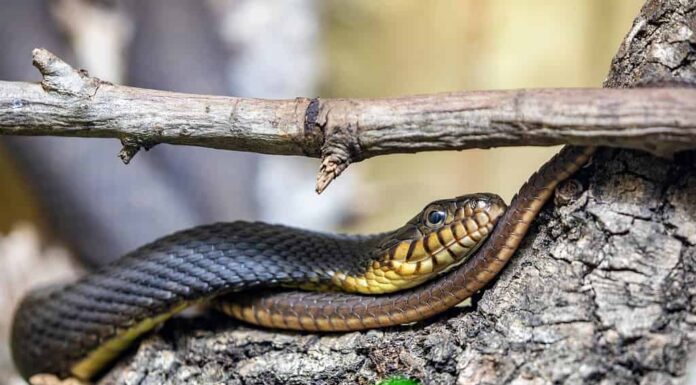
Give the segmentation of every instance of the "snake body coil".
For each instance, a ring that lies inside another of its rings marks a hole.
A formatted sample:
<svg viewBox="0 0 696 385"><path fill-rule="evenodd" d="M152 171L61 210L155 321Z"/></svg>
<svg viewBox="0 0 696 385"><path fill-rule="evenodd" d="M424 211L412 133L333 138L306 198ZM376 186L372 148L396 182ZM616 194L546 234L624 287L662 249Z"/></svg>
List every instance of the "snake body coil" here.
<svg viewBox="0 0 696 385"><path fill-rule="evenodd" d="M431 203L422 212L396 231L369 236L358 236L327 234L262 223L233 222L202 226L167 236L137 250L99 271L62 288L31 292L20 304L15 316L12 333L12 347L15 363L24 377L39 373L54 373L88 380L106 366L138 337L188 306L225 294L262 287L294 287L313 290L338 290L367 294L385 293L415 286L463 262L483 241L505 209L505 203L493 194L475 194Z"/></svg>
<svg viewBox="0 0 696 385"><path fill-rule="evenodd" d="M531 222L558 183L577 170L593 152L592 148L566 147L525 184L507 212L501 198L491 194L477 194L433 202L399 230L371 236L356 236L325 234L267 224L239 222L204 226L171 235L139 249L100 271L64 287L33 292L22 301L15 314L12 331L12 352L15 363L25 379L38 372L89 379L103 369L137 338L191 304L212 300L225 312L245 321L275 328L330 331L356 330L394 325L424 319L457 304L481 288L499 272L516 249ZM253 293L241 290L270 287L293 287L323 292L291 291ZM372 296L344 293L336 290L365 294L387 294ZM442 273L442 278L427 281Z"/></svg>
<svg viewBox="0 0 696 385"><path fill-rule="evenodd" d="M507 210L498 220L498 224L482 247L460 267L439 278L407 291L380 296L358 297L343 293L267 292L241 298L227 298L221 306L225 312L237 318L251 323L274 328L316 331L341 331L358 330L390 326L417 321L430 317L452 307L468 298L483 287L500 272L517 248L533 220L552 194L556 186L583 166L594 152L594 147L566 146L529 178L511 202Z"/></svg>

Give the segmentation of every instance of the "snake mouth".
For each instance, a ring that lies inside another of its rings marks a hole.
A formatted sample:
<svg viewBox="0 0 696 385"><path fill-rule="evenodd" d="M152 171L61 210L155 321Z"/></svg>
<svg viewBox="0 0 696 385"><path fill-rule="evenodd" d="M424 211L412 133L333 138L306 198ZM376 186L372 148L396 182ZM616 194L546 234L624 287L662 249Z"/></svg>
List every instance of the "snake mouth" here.
<svg viewBox="0 0 696 385"><path fill-rule="evenodd" d="M456 209L452 221L442 228L424 237L424 244L426 251L425 259L430 257L436 266L432 272L436 274L441 274L459 265L470 257L486 240L507 207L503 200L498 195L486 193L478 193L455 198Z"/></svg>
<svg viewBox="0 0 696 385"><path fill-rule="evenodd" d="M393 259L413 263L426 261L432 258L436 266L446 266L459 262L467 257L479 246L483 243L507 207L501 197L494 194L478 193L454 198L449 204L447 220L441 227L425 233L409 245L412 245L406 253L394 252ZM422 251L420 246L419 241L422 241ZM433 268L438 272L442 269Z"/></svg>
<svg viewBox="0 0 696 385"><path fill-rule="evenodd" d="M474 212L483 212L488 215L491 222L495 223L506 210L507 206L501 197L495 194L489 193L480 193L476 194L472 194L473 198L470 198L469 204L472 208Z"/></svg>
<svg viewBox="0 0 696 385"><path fill-rule="evenodd" d="M410 288L418 285L458 266L465 261L483 244L506 209L504 201L496 194L479 193L461 196L453 199L436 201L427 206L421 213L384 241L390 246L382 249L378 257L373 260L362 274L352 275L338 272L333 275L332 280L333 284L345 291L367 294L382 294ZM432 218L440 219L441 223L434 226Z"/></svg>

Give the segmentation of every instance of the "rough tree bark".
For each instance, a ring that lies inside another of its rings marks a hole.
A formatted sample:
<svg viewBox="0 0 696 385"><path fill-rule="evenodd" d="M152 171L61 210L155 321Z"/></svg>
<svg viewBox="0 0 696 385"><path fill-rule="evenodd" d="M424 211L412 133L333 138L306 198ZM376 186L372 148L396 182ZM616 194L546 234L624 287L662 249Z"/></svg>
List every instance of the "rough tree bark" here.
<svg viewBox="0 0 696 385"><path fill-rule="evenodd" d="M172 321L145 341L101 380L100 384L219 383L242 384L370 384L389 375L408 375L429 384L509 383L522 384L568 383L637 384L662 384L683 383L696 332L696 153L680 153L672 161L634 150L601 149L591 164L560 187L553 202L545 207L511 263L494 283L474 298L470 307L456 308L428 322L382 330L328 335L260 330L214 314ZM692 0L653 0L646 3L615 58L605 85L609 87L630 87L641 82L665 78L696 79L696 3Z"/></svg>

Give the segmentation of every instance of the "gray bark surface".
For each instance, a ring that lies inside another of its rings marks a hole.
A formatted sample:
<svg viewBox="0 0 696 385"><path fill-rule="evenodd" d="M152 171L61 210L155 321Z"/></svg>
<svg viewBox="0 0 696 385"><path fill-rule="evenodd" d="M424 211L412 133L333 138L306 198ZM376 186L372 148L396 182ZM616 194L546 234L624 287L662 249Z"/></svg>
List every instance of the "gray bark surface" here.
<svg viewBox="0 0 696 385"><path fill-rule="evenodd" d="M684 384L696 336L696 153L685 151L670 161L636 150L601 149L590 164L557 189L554 201L545 207L514 258L494 283L474 298L471 306L453 309L428 322L382 330L328 335L261 330L216 315L174 320L144 342L103 379L101 384L216 383L245 384L371 384L390 375L407 375L429 384ZM650 1L645 5L615 59L605 85L613 87L629 87L652 77L696 79L696 2Z"/></svg>
<svg viewBox="0 0 696 385"><path fill-rule="evenodd" d="M34 49L34 64L44 76L41 84L0 81L0 135L39 135L119 138L131 146L130 151L162 143L179 144L283 155L301 155L314 157L345 156L347 161L357 161L379 155L449 149L486 148L494 146L528 145L547 146L563 144L587 145L601 143L621 147L642 149L661 155L669 155L677 151L696 148L696 90L687 88L591 89L539 89L496 91L475 91L377 99L341 99L299 98L287 100L274 100L185 94L115 85L90 76L84 70L76 70L47 50Z"/></svg>

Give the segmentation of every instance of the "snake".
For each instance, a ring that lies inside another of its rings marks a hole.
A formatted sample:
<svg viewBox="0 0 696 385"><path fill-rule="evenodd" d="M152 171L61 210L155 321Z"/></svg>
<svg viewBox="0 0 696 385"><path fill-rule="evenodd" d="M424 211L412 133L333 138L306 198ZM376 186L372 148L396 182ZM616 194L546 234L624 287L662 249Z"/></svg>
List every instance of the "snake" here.
<svg viewBox="0 0 696 385"><path fill-rule="evenodd" d="M478 193L432 202L399 229L372 235L331 234L257 222L231 222L200 226L163 237L72 283L33 290L21 300L14 314L11 333L11 351L16 367L24 378L43 373L88 380L103 372L138 339L176 314L193 305L206 304L242 321L263 327L314 332L344 332L401 325L420 321L443 312L469 298L496 277L513 255L537 214L559 184L583 166L595 151L594 147L566 146L528 179L508 205L496 194Z"/></svg>

